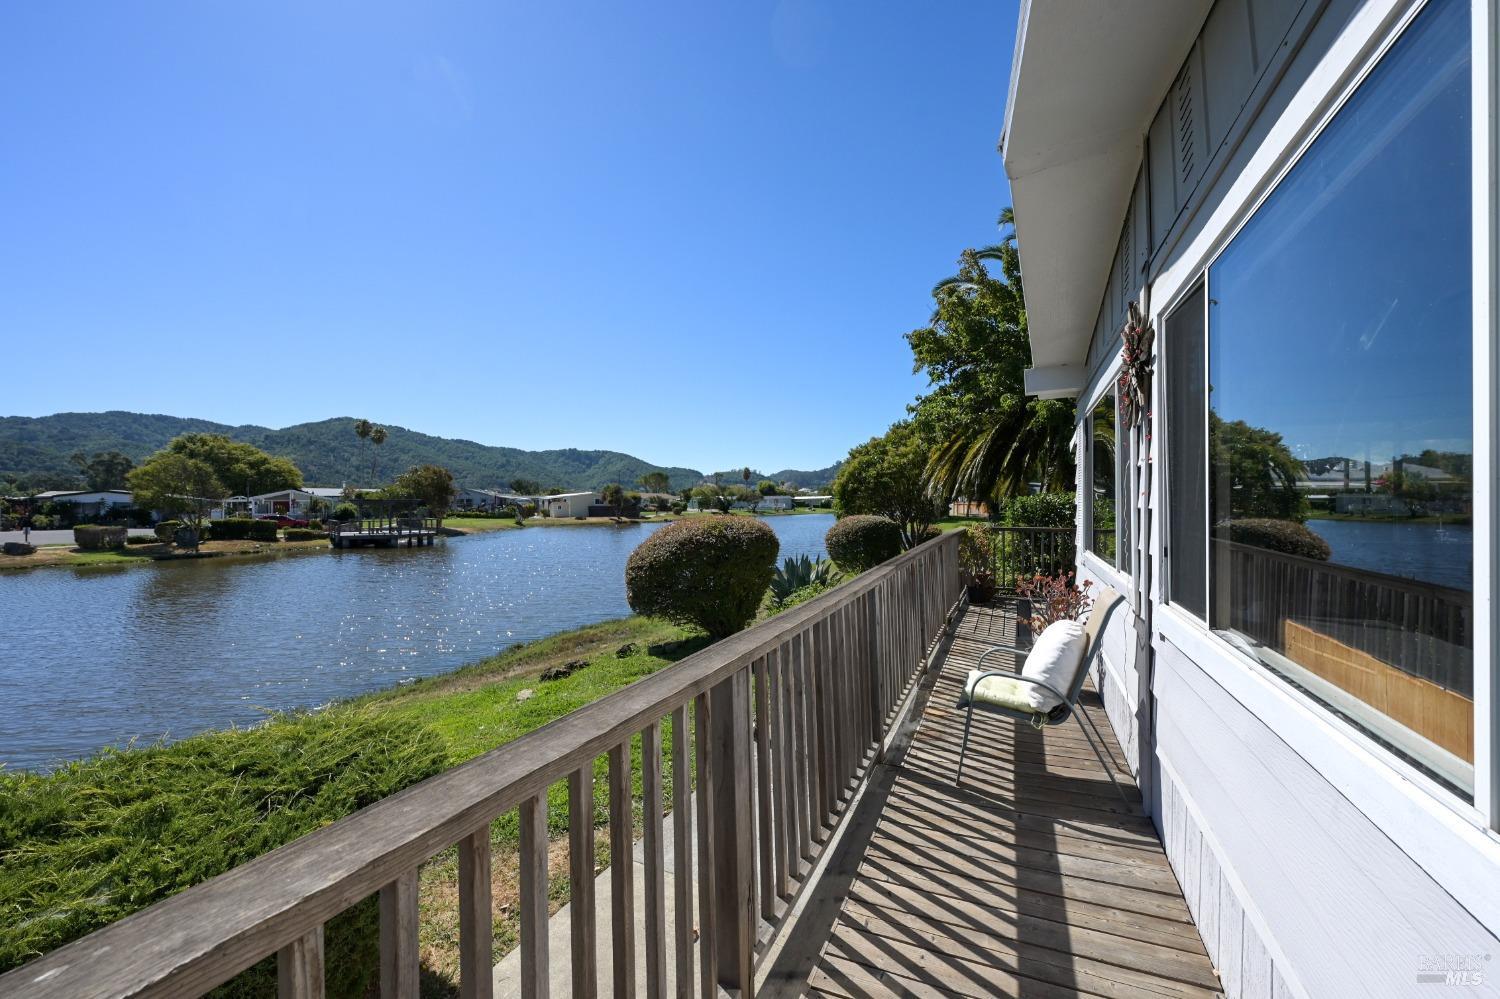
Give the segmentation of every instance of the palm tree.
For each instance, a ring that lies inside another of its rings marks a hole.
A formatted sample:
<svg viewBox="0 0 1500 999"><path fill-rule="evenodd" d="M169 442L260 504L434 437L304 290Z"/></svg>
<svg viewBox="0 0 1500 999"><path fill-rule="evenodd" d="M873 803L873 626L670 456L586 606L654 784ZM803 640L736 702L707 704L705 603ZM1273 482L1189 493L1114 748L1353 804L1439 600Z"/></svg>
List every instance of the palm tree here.
<svg viewBox="0 0 1500 999"><path fill-rule="evenodd" d="M371 485L373 486L379 481L378 470L378 449L386 441L388 434L385 428L381 426L372 426L370 433L370 439L374 449L372 453L372 478Z"/></svg>
<svg viewBox="0 0 1500 999"><path fill-rule="evenodd" d="M1027 492L1034 481L1047 491L1073 489L1074 463L1071 446L1074 429L1074 404L1070 401L1027 398L1024 387L1024 369L1031 364L1013 211L1006 207L997 219L1004 235L998 243L963 252L959 273L934 285L935 307L930 327L910 334L919 370L924 367L940 388L926 398L940 414L927 470L930 486L939 497L997 500ZM997 262L1002 276L992 276L985 263Z"/></svg>

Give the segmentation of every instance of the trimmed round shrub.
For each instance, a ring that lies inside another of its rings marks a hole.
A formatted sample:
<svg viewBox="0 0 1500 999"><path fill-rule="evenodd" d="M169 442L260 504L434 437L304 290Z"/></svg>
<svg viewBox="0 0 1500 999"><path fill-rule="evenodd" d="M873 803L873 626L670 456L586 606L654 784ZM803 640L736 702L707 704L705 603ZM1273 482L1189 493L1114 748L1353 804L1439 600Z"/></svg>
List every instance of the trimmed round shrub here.
<svg viewBox="0 0 1500 999"><path fill-rule="evenodd" d="M698 627L716 639L727 637L751 623L772 580L779 543L773 530L761 520L750 518L679 520L655 532L628 557L625 576L629 607L638 614L665 618L680 624Z"/></svg>
<svg viewBox="0 0 1500 999"><path fill-rule="evenodd" d="M1331 557L1331 550L1326 541L1304 525L1293 521L1257 518L1247 518L1228 522L1227 527L1230 540L1237 543L1310 559L1325 561Z"/></svg>
<svg viewBox="0 0 1500 999"><path fill-rule="evenodd" d="M891 519L874 515L851 515L840 519L826 532L825 545L831 559L845 572L856 573L863 572L896 556L902 549L901 528Z"/></svg>
<svg viewBox="0 0 1500 999"><path fill-rule="evenodd" d="M126 751L107 750L96 757L66 764L50 774L0 771L0 906L7 915L0 933L0 973L274 849L435 774L446 766L447 746L427 726L347 712L278 718L256 728L209 733L168 746ZM330 920L324 928L328 996L364 996L379 974L378 908L373 895ZM275 957L264 960L210 994L223 999L276 996Z"/></svg>
<svg viewBox="0 0 1500 999"><path fill-rule="evenodd" d="M93 525L80 525L74 528L75 543L81 549L87 551L97 551L119 549L125 547L128 530L123 527L108 527Z"/></svg>
<svg viewBox="0 0 1500 999"><path fill-rule="evenodd" d="M360 513L358 508L355 504L345 501L334 507L331 516L333 520L342 522L347 521L351 521L360 519Z"/></svg>
<svg viewBox="0 0 1500 999"><path fill-rule="evenodd" d="M154 531L158 539L164 542L171 542L175 536L176 532L184 526L182 522L177 520L167 520L159 523L155 526Z"/></svg>

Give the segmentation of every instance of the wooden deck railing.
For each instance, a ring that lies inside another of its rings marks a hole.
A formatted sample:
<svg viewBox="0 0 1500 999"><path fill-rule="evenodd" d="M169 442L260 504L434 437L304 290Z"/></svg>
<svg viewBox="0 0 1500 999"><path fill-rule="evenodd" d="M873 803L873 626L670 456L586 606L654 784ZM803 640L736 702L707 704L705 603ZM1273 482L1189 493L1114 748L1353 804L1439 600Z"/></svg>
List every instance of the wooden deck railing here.
<svg viewBox="0 0 1500 999"><path fill-rule="evenodd" d="M1217 582L1229 626L1280 652L1285 652L1284 621L1296 621L1406 672L1467 697L1473 697L1472 592L1287 554L1233 542L1216 541L1221 554L1217 562L1227 576Z"/></svg>
<svg viewBox="0 0 1500 999"><path fill-rule="evenodd" d="M434 517L394 517L392 518L370 518L347 521L334 521L329 523L328 528L331 534L336 535L343 533L364 535L381 534L397 535L414 532L436 532L438 522Z"/></svg>
<svg viewBox="0 0 1500 999"><path fill-rule="evenodd" d="M645 871L643 953L648 994L664 995L668 933L674 943L676 996L691 996L695 925L700 932L698 992L710 998L723 986L753 996L761 927L784 919L893 723L915 677L961 595L955 533L920 546L815 600L731 637L529 734L0 976L0 995L20 999L199 995L270 955L277 956L281 997L322 996L324 923L378 891L381 997L418 995L418 866L448 847L458 846L462 996L489 997L492 989L491 822L515 808L520 818L520 978L524 996L547 996L551 961L571 961L574 996L596 995L592 777L595 758L608 756L613 975L612 994L633 996L638 943L635 933L631 751L633 736L641 737ZM563 780L570 791L571 954L548 953L547 790ZM696 763L696 791L685 809L687 780L678 781L672 830L675 918L668 928L665 900L661 723L669 715L673 726L672 775L687 776L690 751ZM699 856L695 921L690 848Z"/></svg>

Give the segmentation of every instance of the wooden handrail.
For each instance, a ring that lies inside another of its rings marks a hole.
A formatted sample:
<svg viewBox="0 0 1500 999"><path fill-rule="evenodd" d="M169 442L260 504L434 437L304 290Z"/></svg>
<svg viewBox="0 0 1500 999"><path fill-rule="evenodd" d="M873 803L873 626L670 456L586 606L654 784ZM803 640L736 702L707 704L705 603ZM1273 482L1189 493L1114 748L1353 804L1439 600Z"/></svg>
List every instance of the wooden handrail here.
<svg viewBox="0 0 1500 999"><path fill-rule="evenodd" d="M448 846L471 841L501 814L523 805L535 840L535 808L544 808L548 786L568 778L576 794L589 791L579 776L606 752L614 755L669 714L679 721L697 706L701 733L706 712L713 717L710 739L698 741L700 843L714 877L700 880L708 936L703 951L717 969L717 983L754 991L741 979L754 960L754 929L742 920L754 912L753 837L769 837L772 856L811 830L800 851L804 859L821 849L894 713L960 593L955 532L920 546L822 596L718 643L530 733L0 976L0 994L21 999L83 999L108 996L200 995L273 953L296 972L282 981L306 981L311 942L326 921L377 891L382 893L382 914L397 913L420 865ZM777 711L765 774L796 772L791 779L763 776L754 783L775 826L767 829L744 791L751 754L751 682L775 686L765 703ZM522 946L546 933L544 897L538 906L523 899ZM546 980L544 947L523 952L523 977ZM414 928L382 925L382 945L406 932L415 946ZM465 995L488 996L489 982L465 982ZM733 767L734 780L720 779L722 761Z"/></svg>

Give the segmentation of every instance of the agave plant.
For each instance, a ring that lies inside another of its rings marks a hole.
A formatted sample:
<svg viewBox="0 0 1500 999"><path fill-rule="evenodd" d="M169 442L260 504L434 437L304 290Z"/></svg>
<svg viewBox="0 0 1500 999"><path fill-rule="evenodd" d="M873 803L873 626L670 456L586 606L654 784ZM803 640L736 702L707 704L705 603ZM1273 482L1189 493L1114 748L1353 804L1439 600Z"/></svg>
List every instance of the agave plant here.
<svg viewBox="0 0 1500 999"><path fill-rule="evenodd" d="M805 555L786 558L781 566L775 570L770 587L773 600L778 604L784 603L796 591L812 585L824 586L833 583L839 574L833 563L820 557L815 560Z"/></svg>

